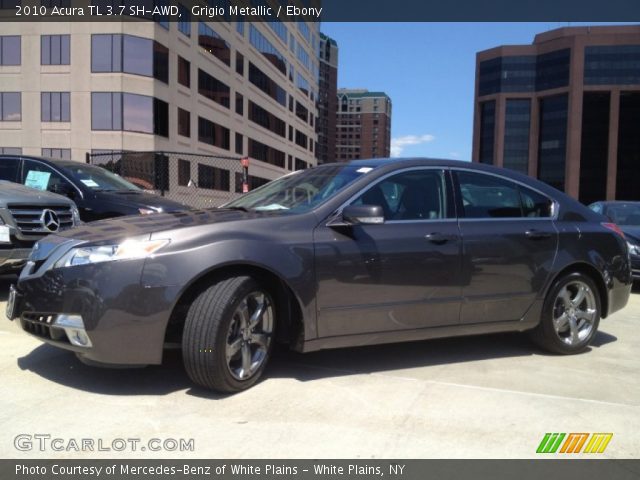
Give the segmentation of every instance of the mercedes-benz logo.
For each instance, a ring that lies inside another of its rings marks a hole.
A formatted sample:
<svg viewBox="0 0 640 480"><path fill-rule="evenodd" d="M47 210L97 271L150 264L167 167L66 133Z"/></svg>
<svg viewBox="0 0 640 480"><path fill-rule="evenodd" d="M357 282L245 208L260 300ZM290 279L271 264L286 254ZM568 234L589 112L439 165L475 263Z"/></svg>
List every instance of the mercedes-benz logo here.
<svg viewBox="0 0 640 480"><path fill-rule="evenodd" d="M45 209L42 213L40 219L41 225L42 223L43 228L51 232L57 232L60 226L60 221L56 213L49 209Z"/></svg>

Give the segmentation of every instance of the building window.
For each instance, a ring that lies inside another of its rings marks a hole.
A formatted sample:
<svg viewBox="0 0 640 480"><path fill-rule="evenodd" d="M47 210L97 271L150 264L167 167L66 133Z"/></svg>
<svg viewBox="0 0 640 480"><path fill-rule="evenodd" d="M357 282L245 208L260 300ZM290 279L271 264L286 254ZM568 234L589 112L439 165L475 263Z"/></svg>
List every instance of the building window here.
<svg viewBox="0 0 640 480"><path fill-rule="evenodd" d="M113 72L122 72L156 78L164 83L168 83L169 72L168 59L168 49L163 45L152 40L136 36L115 34L94 34L92 38L92 73Z"/></svg>
<svg viewBox="0 0 640 480"><path fill-rule="evenodd" d="M271 181L270 179L249 175L248 182L249 190L253 190L262 186ZM241 172L235 172L235 193L242 193L243 178Z"/></svg>
<svg viewBox="0 0 640 480"><path fill-rule="evenodd" d="M16 66L21 65L21 36L0 36L0 66Z"/></svg>
<svg viewBox="0 0 640 480"><path fill-rule="evenodd" d="M231 51L228 43L210 27L205 22L200 22L198 30L198 44L207 52L221 61L228 66L230 66Z"/></svg>
<svg viewBox="0 0 640 480"><path fill-rule="evenodd" d="M186 60L182 57L178 55L178 83L190 88L190 62Z"/></svg>
<svg viewBox="0 0 640 480"><path fill-rule="evenodd" d="M243 145L244 140L242 134L236 132L235 135L235 153L241 155L243 155L244 150Z"/></svg>
<svg viewBox="0 0 640 480"><path fill-rule="evenodd" d="M537 56L536 67L536 90L539 91L567 86L569 82L570 56L570 49L568 48L543 54Z"/></svg>
<svg viewBox="0 0 640 480"><path fill-rule="evenodd" d="M0 0L0 10L7 9L12 9L12 10L16 8L16 6L21 5L21 0Z"/></svg>
<svg viewBox="0 0 640 480"><path fill-rule="evenodd" d="M178 134L186 137L190 137L190 112L178 107Z"/></svg>
<svg viewBox="0 0 640 480"><path fill-rule="evenodd" d="M249 101L249 119L253 122L274 133L284 138L286 134L286 126L285 122L275 115L251 101Z"/></svg>
<svg viewBox="0 0 640 480"><path fill-rule="evenodd" d="M564 190L565 182L566 145L568 96L563 94L540 99L539 153L538 162L538 178L552 186L562 191Z"/></svg>
<svg viewBox="0 0 640 480"><path fill-rule="evenodd" d="M183 159L178 159L178 186L188 186L191 179L191 162Z"/></svg>
<svg viewBox="0 0 640 480"><path fill-rule="evenodd" d="M284 152L269 146L253 139L249 138L248 140L249 150L249 156L258 160L280 167L284 168L285 162L285 156Z"/></svg>
<svg viewBox="0 0 640 480"><path fill-rule="evenodd" d="M118 130L153 134L168 137L168 106L167 102L147 96L135 94L115 92L92 92L92 130Z"/></svg>
<svg viewBox="0 0 640 480"><path fill-rule="evenodd" d="M480 135L479 158L480 163L493 164L494 160L494 146L495 124L495 101L488 101L480 103Z"/></svg>
<svg viewBox="0 0 640 480"><path fill-rule="evenodd" d="M41 65L70 65L70 35L43 35L41 38Z"/></svg>
<svg viewBox="0 0 640 480"><path fill-rule="evenodd" d="M504 152L504 167L517 171L524 174L528 174L529 154L530 113L531 109L531 104L529 99L507 99L505 111Z"/></svg>
<svg viewBox="0 0 640 480"><path fill-rule="evenodd" d="M308 120L309 113L307 108L303 105L297 101L295 103L295 115L306 123Z"/></svg>
<svg viewBox="0 0 640 480"><path fill-rule="evenodd" d="M244 20L242 19L238 19L236 22L236 31L242 36L244 36Z"/></svg>
<svg viewBox="0 0 640 480"><path fill-rule="evenodd" d="M189 37L191 36L191 13L189 9L182 4L178 4L178 11L179 15L178 26L178 30L186 36Z"/></svg>
<svg viewBox="0 0 640 480"><path fill-rule="evenodd" d="M620 99L619 129L618 144L616 199L636 201L640 200L640 170L638 166L638 152L640 152L640 92L621 92Z"/></svg>
<svg viewBox="0 0 640 480"><path fill-rule="evenodd" d="M21 92L0 92L0 120L7 122L16 121L21 121Z"/></svg>
<svg viewBox="0 0 640 480"><path fill-rule="evenodd" d="M70 92L41 92L41 122L70 122Z"/></svg>
<svg viewBox="0 0 640 480"><path fill-rule="evenodd" d="M63 159L66 160L71 160L71 149L67 148L41 148L41 154L43 157Z"/></svg>
<svg viewBox="0 0 640 480"><path fill-rule="evenodd" d="M266 74L253 64L254 63L249 62L249 81L283 106L287 105L286 101L287 97L286 91L281 87Z"/></svg>
<svg viewBox="0 0 640 480"><path fill-rule="evenodd" d="M579 200L586 205L606 198L607 172L608 166L606 160L608 156L609 142L610 92L585 92L583 96L580 165L580 177Z"/></svg>
<svg viewBox="0 0 640 480"><path fill-rule="evenodd" d="M244 57L241 53L236 51L236 73L237 73L242 76L244 75Z"/></svg>
<svg viewBox="0 0 640 480"><path fill-rule="evenodd" d="M198 90L201 95L227 108L230 108L230 87L202 70L198 69Z"/></svg>
<svg viewBox="0 0 640 480"><path fill-rule="evenodd" d="M308 136L304 134L296 129L295 134L295 143L299 146L306 149L307 148Z"/></svg>
<svg viewBox="0 0 640 480"><path fill-rule="evenodd" d="M198 163L198 184L199 188L218 190L223 191L230 191L230 172L227 170Z"/></svg>
<svg viewBox="0 0 640 480"><path fill-rule="evenodd" d="M617 45L613 46L585 46L584 85L636 85L640 83L640 45Z"/></svg>
<svg viewBox="0 0 640 480"><path fill-rule="evenodd" d="M0 147L0 154L7 155L21 155L22 153L22 148L20 147ZM0 171L4 166L3 164L1 167L0 165ZM16 169L16 173L17 175L17 171ZM5 178L7 177L2 177Z"/></svg>
<svg viewBox="0 0 640 480"><path fill-rule="evenodd" d="M308 164L304 161L298 158L295 158L295 170L303 170L308 168Z"/></svg>
<svg viewBox="0 0 640 480"><path fill-rule="evenodd" d="M271 43L253 24L250 24L250 43L255 48L285 76L287 73L287 64L285 56L275 47Z"/></svg>
<svg viewBox="0 0 640 480"><path fill-rule="evenodd" d="M244 112L244 102L243 95L239 93L236 92L235 97L235 110L237 114L243 116Z"/></svg>
<svg viewBox="0 0 640 480"><path fill-rule="evenodd" d="M227 150L230 150L230 133L229 129L206 119L198 116L198 140L203 143Z"/></svg>

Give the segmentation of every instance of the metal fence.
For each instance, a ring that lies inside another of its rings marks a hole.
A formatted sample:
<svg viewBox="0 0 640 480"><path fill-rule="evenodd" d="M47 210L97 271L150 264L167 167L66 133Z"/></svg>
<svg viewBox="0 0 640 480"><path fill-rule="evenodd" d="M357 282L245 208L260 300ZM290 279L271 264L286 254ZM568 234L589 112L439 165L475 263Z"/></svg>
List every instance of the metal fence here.
<svg viewBox="0 0 640 480"><path fill-rule="evenodd" d="M249 175L249 160L238 157L228 157L187 153L155 151L146 152L130 151L88 153L86 159L87 163L101 166L121 176L142 189L153 192L192 207L203 208L220 206L247 191L266 183L284 172L273 172L270 178L259 177Z"/></svg>

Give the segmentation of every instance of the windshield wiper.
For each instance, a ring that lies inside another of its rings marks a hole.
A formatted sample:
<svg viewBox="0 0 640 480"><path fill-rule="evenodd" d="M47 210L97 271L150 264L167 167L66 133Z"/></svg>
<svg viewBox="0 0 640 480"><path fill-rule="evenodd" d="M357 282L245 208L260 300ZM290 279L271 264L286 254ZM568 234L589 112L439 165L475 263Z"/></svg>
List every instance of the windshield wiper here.
<svg viewBox="0 0 640 480"><path fill-rule="evenodd" d="M249 212L249 209L245 207L239 206L232 206L226 207L222 206L224 207L218 207L219 209L224 210L234 210L238 211Z"/></svg>

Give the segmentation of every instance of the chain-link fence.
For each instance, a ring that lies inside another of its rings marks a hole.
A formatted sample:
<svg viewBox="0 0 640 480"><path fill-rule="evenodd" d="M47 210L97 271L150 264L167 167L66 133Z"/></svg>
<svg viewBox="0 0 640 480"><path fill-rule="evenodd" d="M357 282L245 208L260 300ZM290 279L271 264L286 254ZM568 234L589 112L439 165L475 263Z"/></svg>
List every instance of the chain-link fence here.
<svg viewBox="0 0 640 480"><path fill-rule="evenodd" d="M268 172L268 179L263 176L250 176L249 171L249 162L238 157L228 157L187 153L154 151L146 152L126 151L87 153L86 162L101 166L121 176L142 189L158 194L187 205L198 208L217 207L231 200L246 191L256 188L284 173L279 171Z"/></svg>

